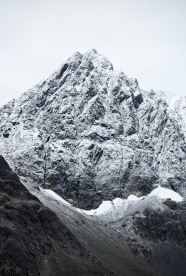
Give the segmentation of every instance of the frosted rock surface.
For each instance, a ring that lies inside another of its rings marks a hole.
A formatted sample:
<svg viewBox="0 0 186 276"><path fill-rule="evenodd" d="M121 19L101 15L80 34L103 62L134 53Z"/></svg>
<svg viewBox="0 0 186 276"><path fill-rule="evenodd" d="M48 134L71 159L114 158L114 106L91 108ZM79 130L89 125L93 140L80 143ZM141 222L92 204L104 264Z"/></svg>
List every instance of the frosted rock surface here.
<svg viewBox="0 0 186 276"><path fill-rule="evenodd" d="M186 110L186 98L170 100L171 96L163 92L145 91L140 91L137 80L128 78L123 72L114 71L111 62L94 50L84 54L76 53L71 57L51 76L26 92L18 99L10 102L0 109L0 152L7 160L27 187L38 184L44 188L53 190L80 208L89 209L97 208L103 200L111 200L115 198L126 198L131 194L140 197L148 194L155 188L155 184L170 188L184 196L186 179Z"/></svg>

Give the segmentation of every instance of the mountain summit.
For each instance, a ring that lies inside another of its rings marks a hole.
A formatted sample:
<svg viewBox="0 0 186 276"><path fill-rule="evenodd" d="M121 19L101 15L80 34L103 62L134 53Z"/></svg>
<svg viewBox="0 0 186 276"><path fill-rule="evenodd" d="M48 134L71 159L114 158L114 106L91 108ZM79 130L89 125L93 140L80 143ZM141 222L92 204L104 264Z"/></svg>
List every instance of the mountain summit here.
<svg viewBox="0 0 186 276"><path fill-rule="evenodd" d="M186 98L178 99L161 92L148 92L140 90L137 80L129 78L121 71L114 71L112 63L94 49L84 54L75 53L51 76L26 92L18 99L10 102L0 109L0 151L27 186L39 185L45 188L50 188L79 207L89 209L98 207L102 200L111 200L116 197L125 198L132 193L139 197L148 194L159 184L172 189L184 196L186 179L186 144L185 140L186 134L185 122L186 114Z"/></svg>

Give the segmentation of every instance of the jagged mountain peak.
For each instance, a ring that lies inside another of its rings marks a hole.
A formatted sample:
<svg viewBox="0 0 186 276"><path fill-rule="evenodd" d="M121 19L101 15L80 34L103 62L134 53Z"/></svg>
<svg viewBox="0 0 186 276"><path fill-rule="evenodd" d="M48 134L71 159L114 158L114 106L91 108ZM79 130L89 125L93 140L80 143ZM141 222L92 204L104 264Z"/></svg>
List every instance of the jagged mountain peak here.
<svg viewBox="0 0 186 276"><path fill-rule="evenodd" d="M113 66L111 62L105 57L101 54L100 54L96 51L98 50L92 49L83 54L76 52L65 61L60 67L55 74L58 76L56 77L61 77L65 70L66 71L68 69L74 70L72 69L77 69L77 66L80 66L79 70L80 69L86 69L90 70L90 71L94 69L99 70L107 69L108 70L113 70Z"/></svg>
<svg viewBox="0 0 186 276"><path fill-rule="evenodd" d="M170 103L162 93L141 91L136 79L129 78L122 72L114 71L111 62L94 50L81 54L77 52L73 55L55 72L51 76L29 90L18 99L0 109L1 118L0 123L1 134L0 139L0 151L7 159L16 172L21 176L25 185L36 183L44 187L49 187L81 207L86 208L96 207L104 200L111 200L116 197L127 197L131 192L138 196L145 195L152 191L156 184L162 184L184 195L186 158L185 160L186 149L184 137L184 118L185 106L184 101L180 102L179 109L175 106L175 112L170 111Z"/></svg>

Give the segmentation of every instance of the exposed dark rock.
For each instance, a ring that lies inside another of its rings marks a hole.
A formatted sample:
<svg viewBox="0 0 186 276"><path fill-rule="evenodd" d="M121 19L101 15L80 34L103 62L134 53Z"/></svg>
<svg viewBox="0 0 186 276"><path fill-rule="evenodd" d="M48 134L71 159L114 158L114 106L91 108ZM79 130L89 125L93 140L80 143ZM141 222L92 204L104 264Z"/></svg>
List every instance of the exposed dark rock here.
<svg viewBox="0 0 186 276"><path fill-rule="evenodd" d="M163 212L159 211L154 211L150 209L146 209L142 214L142 216L136 216L135 215L133 224L134 226L135 232L136 234L141 236L143 239L152 241L156 243L168 241L168 242L185 247L186 247L186 228L182 219L183 214L185 214L186 210L182 210L166 211Z"/></svg>
<svg viewBox="0 0 186 276"><path fill-rule="evenodd" d="M18 177L10 168L2 156L0 156L0 189L1 193L0 206L0 275L75 275L108 275L112 274L90 253L81 245L77 239L59 219L54 212L43 206L35 196L31 195L29 191L23 186Z"/></svg>

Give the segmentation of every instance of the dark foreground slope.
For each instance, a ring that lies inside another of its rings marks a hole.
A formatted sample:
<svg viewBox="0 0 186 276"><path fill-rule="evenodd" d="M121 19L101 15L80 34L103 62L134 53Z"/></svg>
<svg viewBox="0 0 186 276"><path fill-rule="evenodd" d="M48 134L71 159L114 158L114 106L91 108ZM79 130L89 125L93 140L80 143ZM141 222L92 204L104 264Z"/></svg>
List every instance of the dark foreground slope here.
<svg viewBox="0 0 186 276"><path fill-rule="evenodd" d="M99 275L119 275L136 276L153 275L144 267L140 263L131 252L126 243L118 244L117 238L114 234L99 223L90 220L86 217L72 211L55 201L46 201L42 198L44 203L56 212L58 216L46 207L22 185L18 177L10 168L2 156L0 156L0 240L1 244L0 251L0 275L40 275L47 276L75 275L86 276L90 275L94 276ZM36 189L35 192L39 197L40 190Z"/></svg>
<svg viewBox="0 0 186 276"><path fill-rule="evenodd" d="M32 188L32 192L39 198L41 202L24 187L16 174L12 172L2 156L0 156L0 239L1 243L0 256L0 275L16 274L21 275L47 275L51 276L72 275L106 275L135 276L162 276L166 275L175 276L184 276L186 269L186 202L177 203L170 200L162 200L155 197L146 197L131 205L118 215L111 215L100 217L91 217L73 207L51 197L38 189Z"/></svg>
<svg viewBox="0 0 186 276"><path fill-rule="evenodd" d="M44 275L42 276L51 275L112 275L107 269L102 266L100 262L81 246L77 239L58 218L52 211L42 205L37 198L29 193L27 189L23 186L18 177L10 168L2 156L0 156L0 244L0 275Z"/></svg>
<svg viewBox="0 0 186 276"><path fill-rule="evenodd" d="M112 213L102 216L87 216L80 213L74 208L64 204L65 203L50 198L36 190L36 194L41 200L45 204L57 214L60 219L62 219L69 228L87 248L93 253L110 269L117 275L124 276L132 275L136 276L162 276L166 275L173 276L185 276L186 266L186 206L185 202L177 203L171 200L162 200L156 197L147 197L133 203L126 208L125 207L118 217L116 211L112 217Z"/></svg>

